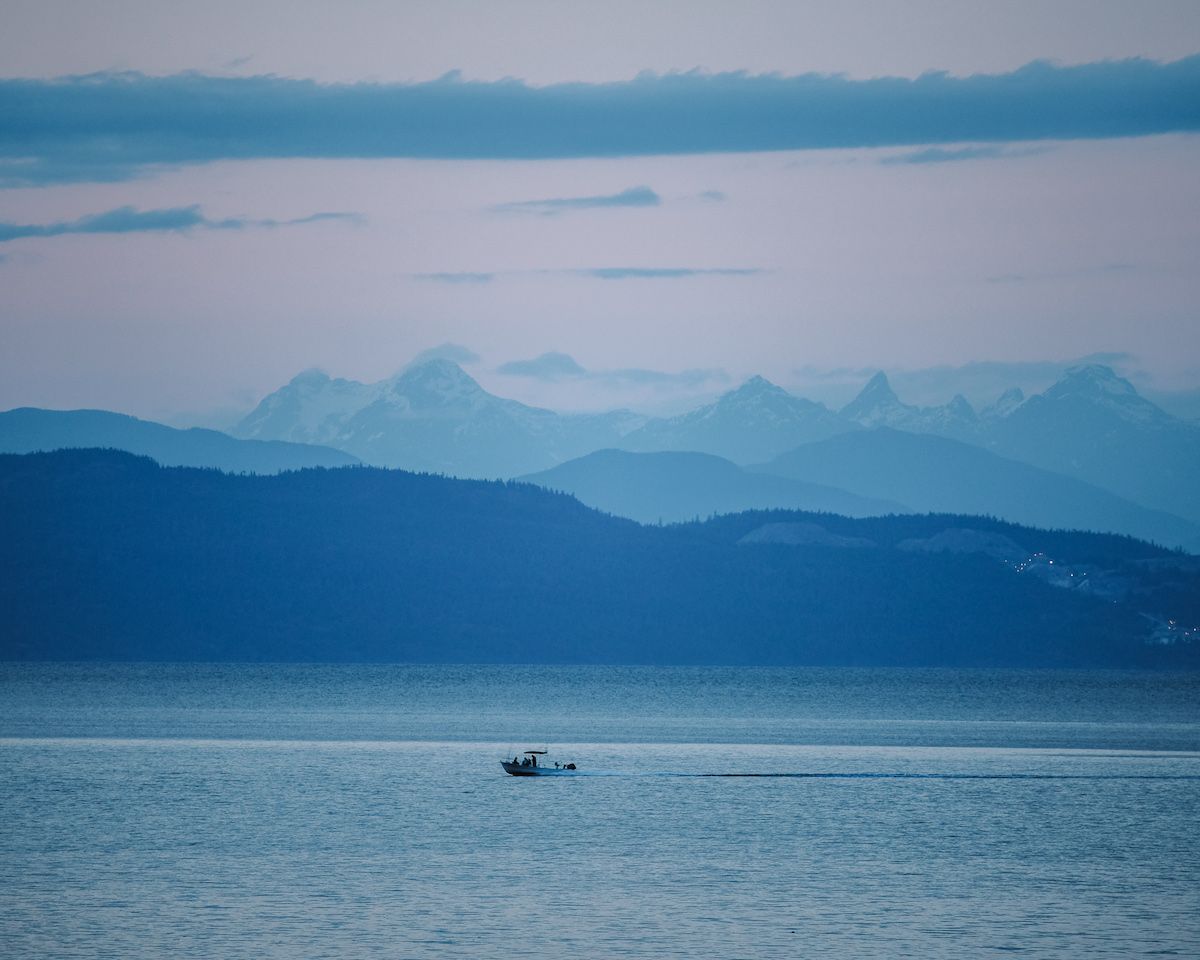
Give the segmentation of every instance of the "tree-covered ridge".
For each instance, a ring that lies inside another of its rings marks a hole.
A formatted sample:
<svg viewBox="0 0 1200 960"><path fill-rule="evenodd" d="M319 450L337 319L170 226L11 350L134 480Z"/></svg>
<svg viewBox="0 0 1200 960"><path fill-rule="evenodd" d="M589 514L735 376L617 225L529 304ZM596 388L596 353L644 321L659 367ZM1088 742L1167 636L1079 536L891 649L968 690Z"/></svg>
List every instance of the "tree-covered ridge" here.
<svg viewBox="0 0 1200 960"><path fill-rule="evenodd" d="M7 658L102 659L837 664L1179 665L1200 662L1190 641L1146 643L1157 628L1144 614L1185 623L1194 616L1200 578L1187 558L1128 538L1040 531L981 518L902 516L862 519L779 511L752 513L675 526L642 526L590 510L571 498L521 483L473 481L371 468L313 469L266 477L157 466L152 461L113 451L72 450L0 458L0 601L6 613L0 655ZM1000 533L1022 547L1106 576L1121 589L1120 600L1054 585L982 552L935 552L903 545L962 528ZM833 534L872 541L870 548L738 542L769 523L814 525Z"/></svg>

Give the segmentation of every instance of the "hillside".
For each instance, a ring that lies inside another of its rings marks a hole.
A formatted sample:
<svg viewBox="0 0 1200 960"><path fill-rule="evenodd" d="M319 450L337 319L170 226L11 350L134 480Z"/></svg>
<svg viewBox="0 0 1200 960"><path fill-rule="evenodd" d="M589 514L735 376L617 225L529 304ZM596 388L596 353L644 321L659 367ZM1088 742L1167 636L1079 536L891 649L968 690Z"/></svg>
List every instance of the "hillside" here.
<svg viewBox="0 0 1200 960"><path fill-rule="evenodd" d="M990 515L1033 526L1072 528L1126 534L1172 546L1189 545L1200 535L1200 527L1181 517L1146 508L1086 482L1003 457L982 448L943 437L881 428L845 434L798 448L753 469L783 477L838 487L860 496L897 500L918 511Z"/></svg>
<svg viewBox="0 0 1200 960"><path fill-rule="evenodd" d="M0 656L11 659L68 659L990 665L1169 665L1197 663L1195 643L1160 626L1200 621L1198 578L1185 559L1131 539L1005 527L1003 533L1029 555L1020 569L956 537L937 539L948 530L987 527L979 518L909 516L860 520L790 512L743 514L703 524L650 528L597 513L574 500L527 484L458 480L379 469L309 470L267 477L158 466L147 459L110 451L76 451L0 457L0 601L5 617ZM824 543L756 543L746 536L765 524L818 524L833 535ZM1041 556L1104 588L1101 592L1046 578ZM831 546L839 537L871 541L867 546Z"/></svg>
<svg viewBox="0 0 1200 960"><path fill-rule="evenodd" d="M859 496L831 486L746 471L728 460L708 454L679 452L645 453L604 450L565 463L552 469L520 478L542 487L571 494L588 506L644 523L675 522L758 509L788 509L862 516L908 511L906 507L894 501Z"/></svg>
<svg viewBox="0 0 1200 960"><path fill-rule="evenodd" d="M34 408L19 408L0 413L0 453L24 453L69 448L112 448L150 457L162 465L215 468L228 472L270 474L309 467L336 467L356 464L358 460L353 455L328 447L290 442L236 439L218 431L199 428L179 429L121 414L98 410L57 411Z"/></svg>

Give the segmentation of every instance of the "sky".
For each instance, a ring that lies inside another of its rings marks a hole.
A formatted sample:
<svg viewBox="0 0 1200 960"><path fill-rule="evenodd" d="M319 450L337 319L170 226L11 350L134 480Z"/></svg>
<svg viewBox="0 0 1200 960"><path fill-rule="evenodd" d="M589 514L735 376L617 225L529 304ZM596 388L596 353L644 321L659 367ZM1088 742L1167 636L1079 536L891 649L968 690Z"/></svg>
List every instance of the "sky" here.
<svg viewBox="0 0 1200 960"><path fill-rule="evenodd" d="M998 386L1002 369L1027 386L1081 357L1106 356L1145 390L1192 391L1200 387L1200 4L1167 2L547 3L77 2L0 0L0 406L102 407L175 422L223 422L308 367L367 382L390 376L424 351L442 349L497 394L563 409L682 409L758 373L816 399L840 400L878 368L923 402L936 402L966 364L981 392Z"/></svg>

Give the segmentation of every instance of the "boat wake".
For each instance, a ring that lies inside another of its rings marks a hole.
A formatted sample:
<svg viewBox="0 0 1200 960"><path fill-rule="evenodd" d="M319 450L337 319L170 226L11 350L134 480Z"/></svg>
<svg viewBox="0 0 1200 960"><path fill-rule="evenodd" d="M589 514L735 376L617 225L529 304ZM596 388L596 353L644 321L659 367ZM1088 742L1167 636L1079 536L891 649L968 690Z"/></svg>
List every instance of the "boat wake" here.
<svg viewBox="0 0 1200 960"><path fill-rule="evenodd" d="M804 779L906 779L929 780L1158 780L1200 780L1200 775L1186 774L1065 774L1043 773L969 773L935 772L920 773L904 772L750 772L746 773L718 773L672 774L678 776L710 778L781 778Z"/></svg>

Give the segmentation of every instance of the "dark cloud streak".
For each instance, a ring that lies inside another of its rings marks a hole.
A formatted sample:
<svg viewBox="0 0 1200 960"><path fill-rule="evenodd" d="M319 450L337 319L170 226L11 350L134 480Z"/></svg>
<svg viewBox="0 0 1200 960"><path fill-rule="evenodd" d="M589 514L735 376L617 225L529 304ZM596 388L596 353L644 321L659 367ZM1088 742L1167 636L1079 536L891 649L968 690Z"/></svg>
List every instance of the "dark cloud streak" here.
<svg viewBox="0 0 1200 960"><path fill-rule="evenodd" d="M1046 148L1033 148L1013 149L997 145L951 149L934 147L913 152L881 158L880 162L885 165L920 165L983 159L1007 159L1032 156L1046 152Z"/></svg>
<svg viewBox="0 0 1200 960"><path fill-rule="evenodd" d="M958 77L936 72L916 78L853 79L828 75L672 74L604 84L564 83L535 88L519 81L469 82L453 76L418 84L327 84L268 76L240 78L185 74L157 78L134 73L0 81L0 184L8 186L125 178L151 167L259 157L514 159L606 157L1127 137L1200 130L1200 54L1169 63L1138 59L1060 66L1038 61L1007 74Z"/></svg>

